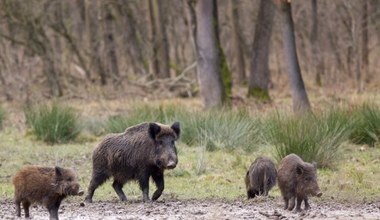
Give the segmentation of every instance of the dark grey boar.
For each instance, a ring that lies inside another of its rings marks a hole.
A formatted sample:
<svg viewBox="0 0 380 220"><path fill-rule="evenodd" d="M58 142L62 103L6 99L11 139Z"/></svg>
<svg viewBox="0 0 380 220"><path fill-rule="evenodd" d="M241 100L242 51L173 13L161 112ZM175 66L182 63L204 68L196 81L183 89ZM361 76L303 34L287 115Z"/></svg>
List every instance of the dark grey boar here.
<svg viewBox="0 0 380 220"><path fill-rule="evenodd" d="M91 202L95 189L113 176L113 188L122 202L128 200L122 189L123 185L130 180L137 180L143 193L143 202L149 201L149 180L151 176L157 188L152 197L153 201L157 200L161 195L164 189L164 169L174 169L178 162L175 141L180 137L180 126L179 121L170 126L157 123L143 123L127 128L125 132L118 134L112 134L107 136L97 147L93 152L93 168L92 177L85 200L87 202Z"/></svg>
<svg viewBox="0 0 380 220"><path fill-rule="evenodd" d="M58 210L63 199L70 195L82 195L83 193L80 188L75 171L71 169L67 169L59 167L26 166L16 173L13 179L13 184L15 189L14 200L16 207L16 214L19 218L21 215L21 211L20 204L22 203L25 213L26 218L30 218L29 208L32 203L36 203L41 204L47 208L50 215L50 219L54 219L58 220Z"/></svg>
<svg viewBox="0 0 380 220"><path fill-rule="evenodd" d="M251 165L249 169L246 174L245 181L248 199L253 198L257 195L262 195L267 196L269 191L276 183L277 173L274 162L270 159L266 157L258 157Z"/></svg>
<svg viewBox="0 0 380 220"><path fill-rule="evenodd" d="M318 185L317 180L317 170L316 163L311 164L303 161L300 157L295 154L290 154L283 158L281 162L280 167L278 171L278 184L285 203L284 209L293 210L295 203L295 199L297 199L296 211L301 211L301 204L303 200L305 203L305 210L310 208L308 201L308 195L321 197L322 193Z"/></svg>

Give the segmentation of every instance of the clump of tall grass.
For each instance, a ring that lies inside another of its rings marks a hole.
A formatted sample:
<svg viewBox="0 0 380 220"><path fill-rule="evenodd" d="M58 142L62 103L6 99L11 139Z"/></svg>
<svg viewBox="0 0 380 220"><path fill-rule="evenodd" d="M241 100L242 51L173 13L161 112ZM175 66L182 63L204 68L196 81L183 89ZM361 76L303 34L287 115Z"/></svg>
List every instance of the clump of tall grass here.
<svg viewBox="0 0 380 220"><path fill-rule="evenodd" d="M331 110L320 114L308 114L298 117L278 114L269 118L266 122L264 135L267 142L274 146L274 157L279 162L282 158L291 153L295 153L308 162L316 161L320 167L333 167L339 155L339 147L343 142L347 140L352 130L352 123L348 114L346 111L338 110Z"/></svg>
<svg viewBox="0 0 380 220"><path fill-rule="evenodd" d="M166 124L172 124L175 120L179 121L179 115L183 113L180 112L186 111L182 107L178 107L173 105L167 105L165 106L161 105L157 106L143 105L137 105L129 111L123 114L109 117L106 121L104 125L106 132L116 133L120 133L125 131L125 129L131 126L144 122L158 122Z"/></svg>
<svg viewBox="0 0 380 220"><path fill-rule="evenodd" d="M31 128L33 133L36 135L37 139L41 140L50 144L63 143L67 142L76 138L79 133L81 129L78 123L79 115L76 110L70 107L56 103L50 105L46 104L29 107L24 110L27 125Z"/></svg>
<svg viewBox="0 0 380 220"><path fill-rule="evenodd" d="M3 121L5 120L5 115L6 113L4 109L0 106L0 129L1 129L3 125Z"/></svg>
<svg viewBox="0 0 380 220"><path fill-rule="evenodd" d="M353 119L355 122L355 126L350 138L351 141L356 144L368 144L369 146L373 146L379 142L380 134L380 108L366 104L360 107L354 111L353 115Z"/></svg>
<svg viewBox="0 0 380 220"><path fill-rule="evenodd" d="M194 133L197 139L193 140L197 145L200 139L207 144L206 147L207 150L212 150L216 148L233 149L242 149L247 151L251 151L257 148L260 142L260 124L258 120L252 117L245 111L237 111L225 110L223 111L211 111L202 113L198 113L198 115L194 115L196 123L190 127L195 130L189 133Z"/></svg>
<svg viewBox="0 0 380 220"><path fill-rule="evenodd" d="M183 107L174 105L158 106L141 105L136 107L130 111L122 115L110 117L105 124L106 131L115 133L122 132L128 127L146 121L154 121L166 124L170 124L175 121L179 121L181 125L181 136L180 140L189 146L199 146L205 144L207 150L211 151L218 148L251 150L257 147L260 137L259 121L251 117L244 111L234 111L230 110L208 111L197 112L188 110Z"/></svg>

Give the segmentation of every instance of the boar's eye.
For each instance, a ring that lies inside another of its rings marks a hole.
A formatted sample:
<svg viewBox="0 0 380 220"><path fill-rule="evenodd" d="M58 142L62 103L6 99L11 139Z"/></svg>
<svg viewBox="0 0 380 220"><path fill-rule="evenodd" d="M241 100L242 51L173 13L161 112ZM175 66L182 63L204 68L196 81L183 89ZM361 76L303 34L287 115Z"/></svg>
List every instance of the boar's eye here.
<svg viewBox="0 0 380 220"><path fill-rule="evenodd" d="M69 182L73 181L72 177L70 177L66 180L69 181L71 181Z"/></svg>
<svg viewBox="0 0 380 220"><path fill-rule="evenodd" d="M312 178L310 177L305 177L306 182L307 181L311 181Z"/></svg>

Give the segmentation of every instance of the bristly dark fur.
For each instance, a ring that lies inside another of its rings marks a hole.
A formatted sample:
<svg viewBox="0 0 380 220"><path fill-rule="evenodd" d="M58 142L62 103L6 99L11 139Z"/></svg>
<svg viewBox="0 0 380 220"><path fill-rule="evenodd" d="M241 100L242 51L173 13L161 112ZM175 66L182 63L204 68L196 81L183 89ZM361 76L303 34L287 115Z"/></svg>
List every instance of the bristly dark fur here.
<svg viewBox="0 0 380 220"><path fill-rule="evenodd" d="M262 195L267 196L272 187L276 184L277 173L274 162L270 159L266 157L258 157L251 165L249 169L246 174L245 181L248 199L253 198L257 195Z"/></svg>
<svg viewBox="0 0 380 220"><path fill-rule="evenodd" d="M91 202L95 189L112 176L114 180L112 185L117 194L122 201L128 200L122 189L123 185L130 180L137 180L143 192L143 201L149 200L149 178L151 177L156 184L157 188L151 199L155 200L159 198L164 188L164 169L171 169L175 167L178 161L176 147L174 142L178 139L180 132L179 123L177 122L171 126L155 123L142 123L126 129L123 133L108 135L98 146L93 153L93 173L86 198L86 202Z"/></svg>
<svg viewBox="0 0 380 220"><path fill-rule="evenodd" d="M79 190L81 189L77 180L76 173L71 169L67 169L59 167L24 166L14 177L13 182L15 193L14 199L16 207L16 214L19 218L21 215L21 211L20 204L22 203L25 213L25 217L29 218L29 208L31 204L36 203L43 205L48 209L50 215L50 219L58 219L58 210L63 199L69 195L80 195L84 193Z"/></svg>
<svg viewBox="0 0 380 220"><path fill-rule="evenodd" d="M321 196L322 194L318 185L317 180L317 169L315 163L311 164L303 161L300 157L294 154L290 154L282 159L280 167L278 171L278 185L284 200L285 204L284 209L293 210L295 203L295 199L297 199L296 211L301 211L301 204L303 200L305 203L305 210L310 208L308 201L308 195L317 196Z"/></svg>

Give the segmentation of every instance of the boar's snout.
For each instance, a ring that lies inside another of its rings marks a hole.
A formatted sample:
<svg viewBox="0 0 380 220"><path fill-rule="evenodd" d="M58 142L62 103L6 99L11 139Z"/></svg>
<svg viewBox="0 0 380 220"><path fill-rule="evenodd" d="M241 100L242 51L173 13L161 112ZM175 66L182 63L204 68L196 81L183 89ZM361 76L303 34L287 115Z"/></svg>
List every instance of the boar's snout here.
<svg viewBox="0 0 380 220"><path fill-rule="evenodd" d="M176 167L177 163L173 160L169 161L167 165L167 169L174 169Z"/></svg>
<svg viewBox="0 0 380 220"><path fill-rule="evenodd" d="M84 191L80 189L80 185L78 184L73 184L69 193L68 193L69 195L82 196L84 193Z"/></svg>
<svg viewBox="0 0 380 220"><path fill-rule="evenodd" d="M77 195L80 196L82 196L84 193L84 191L82 190L80 190Z"/></svg>

